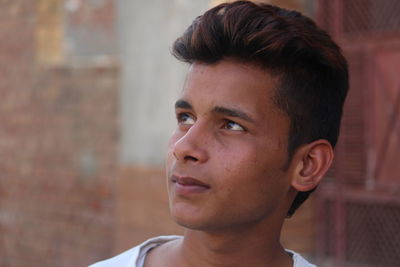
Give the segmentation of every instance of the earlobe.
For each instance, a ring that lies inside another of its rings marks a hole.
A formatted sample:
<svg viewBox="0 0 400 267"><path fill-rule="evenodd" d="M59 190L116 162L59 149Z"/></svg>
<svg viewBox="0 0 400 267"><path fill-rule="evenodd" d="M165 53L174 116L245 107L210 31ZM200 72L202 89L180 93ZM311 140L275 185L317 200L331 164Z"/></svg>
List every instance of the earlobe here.
<svg viewBox="0 0 400 267"><path fill-rule="evenodd" d="M301 146L295 153L294 158L296 166L294 170L294 173L291 185L298 191L307 191L311 190L317 186L331 165L334 157L333 149L330 143L326 140L321 139L305 145Z"/></svg>

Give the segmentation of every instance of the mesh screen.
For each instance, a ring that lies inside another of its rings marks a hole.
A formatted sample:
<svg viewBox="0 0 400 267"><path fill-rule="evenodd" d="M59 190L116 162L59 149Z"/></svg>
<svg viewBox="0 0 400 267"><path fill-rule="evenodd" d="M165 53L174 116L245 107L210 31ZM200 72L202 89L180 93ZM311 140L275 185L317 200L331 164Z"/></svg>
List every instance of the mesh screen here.
<svg viewBox="0 0 400 267"><path fill-rule="evenodd" d="M355 35L367 35L383 33L398 32L400 29L400 1L396 0L382 0L378 1L374 0L358 0L344 1L320 0L319 3L322 6L320 20L322 27L331 32L334 30L334 20L342 17L342 21L338 21L337 27L340 27L339 31L344 35L348 36Z"/></svg>
<svg viewBox="0 0 400 267"><path fill-rule="evenodd" d="M326 257L334 257L335 253L335 245L334 231L331 230L335 228L334 224L335 220L334 214L333 201L329 200L327 200L325 206L325 211L327 216L326 220L325 241L324 245Z"/></svg>
<svg viewBox="0 0 400 267"><path fill-rule="evenodd" d="M383 85L388 86L390 92L397 92L400 88L398 82L398 61L397 56L400 52L400 0L318 0L318 24L330 33L339 44L349 62L350 78L350 91L346 102L339 143L336 152L337 160L332 174L333 178L319 188L318 200L323 208L320 213L322 219L319 238L321 262L320 266L350 267L389 267L400 266L400 204L398 200L400 193L400 183L398 171L388 171L381 175L383 179L378 179L371 166L382 164L387 169L389 158L398 166L397 162L400 155L398 143L391 143L388 149L393 152L381 163L376 163L377 158L371 157L374 146L374 139L370 136L381 136L377 134L383 121L389 121L389 115L383 112L375 112L393 106L393 95L383 96ZM375 103L382 98L380 106ZM340 206L336 201L340 198Z"/></svg>
<svg viewBox="0 0 400 267"><path fill-rule="evenodd" d="M378 1L372 0L353 0L351 1L343 1L344 6L343 6L345 14L344 27L344 31L347 33L366 33L385 32L398 30L400 27L400 1L396 0L382 0Z"/></svg>
<svg viewBox="0 0 400 267"><path fill-rule="evenodd" d="M375 204L367 203L352 203L347 205L347 227L346 234L347 242L346 257L349 262L361 264L367 264L378 267L383 266L387 267L400 265L400 236L399 232L400 220L400 206L392 205Z"/></svg>

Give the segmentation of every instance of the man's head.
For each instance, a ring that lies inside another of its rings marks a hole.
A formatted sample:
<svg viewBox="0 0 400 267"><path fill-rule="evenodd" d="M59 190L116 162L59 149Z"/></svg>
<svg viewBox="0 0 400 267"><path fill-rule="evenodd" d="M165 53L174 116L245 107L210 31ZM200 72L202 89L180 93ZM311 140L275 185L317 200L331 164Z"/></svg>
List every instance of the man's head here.
<svg viewBox="0 0 400 267"><path fill-rule="evenodd" d="M274 105L289 118L289 128L287 138L287 168L296 153L303 145L312 143L317 140L326 140L333 148L337 141L343 104L348 90L348 77L347 64L338 47L325 32L321 30L310 20L299 13L264 4L256 4L245 1L239 1L229 4L222 4L208 11L203 15L197 18L182 36L175 41L173 48L173 53L178 59L191 64L199 64L214 65L227 60L256 67L264 70L266 74L277 80L271 100ZM314 189L304 191L300 190L286 215L291 216Z"/></svg>

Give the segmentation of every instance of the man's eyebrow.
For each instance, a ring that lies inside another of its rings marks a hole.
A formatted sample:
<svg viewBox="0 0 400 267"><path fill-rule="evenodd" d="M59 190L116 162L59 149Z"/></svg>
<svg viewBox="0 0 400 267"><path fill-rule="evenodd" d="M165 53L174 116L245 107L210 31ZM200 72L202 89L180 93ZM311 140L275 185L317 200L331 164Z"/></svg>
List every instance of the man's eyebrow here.
<svg viewBox="0 0 400 267"><path fill-rule="evenodd" d="M233 109L224 107L216 106L217 107L213 108L213 112L225 115L230 117L234 117L238 118L254 123L254 119L252 119L249 115L244 112L237 109Z"/></svg>
<svg viewBox="0 0 400 267"><path fill-rule="evenodd" d="M184 100L180 99L176 101L175 105L175 109L179 108L186 109L193 109L191 104L188 102Z"/></svg>

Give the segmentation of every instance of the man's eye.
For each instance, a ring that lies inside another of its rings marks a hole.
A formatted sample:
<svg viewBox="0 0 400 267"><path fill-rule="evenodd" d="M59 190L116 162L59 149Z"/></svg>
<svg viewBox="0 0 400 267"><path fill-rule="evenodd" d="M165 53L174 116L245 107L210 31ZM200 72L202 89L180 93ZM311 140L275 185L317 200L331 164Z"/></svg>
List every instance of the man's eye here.
<svg viewBox="0 0 400 267"><path fill-rule="evenodd" d="M237 123L229 120L227 120L225 124L225 128L229 130L236 131L245 131L244 127L243 127Z"/></svg>
<svg viewBox="0 0 400 267"><path fill-rule="evenodd" d="M177 118L178 124L191 125L193 125L195 121L194 120L189 114L185 113L179 113L181 114L177 114Z"/></svg>

